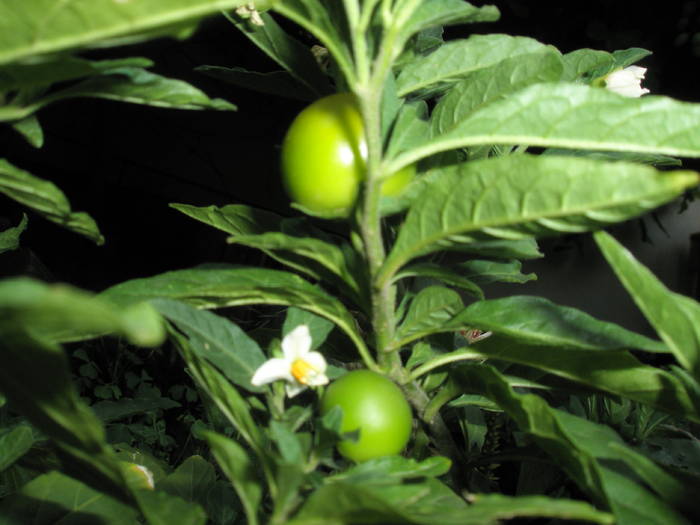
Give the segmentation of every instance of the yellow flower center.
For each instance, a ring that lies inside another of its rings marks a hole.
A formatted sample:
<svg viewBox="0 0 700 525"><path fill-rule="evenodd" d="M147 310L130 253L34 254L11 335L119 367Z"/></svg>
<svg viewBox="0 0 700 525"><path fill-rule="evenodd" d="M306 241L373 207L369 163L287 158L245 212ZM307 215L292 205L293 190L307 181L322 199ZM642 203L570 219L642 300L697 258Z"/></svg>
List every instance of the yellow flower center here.
<svg viewBox="0 0 700 525"><path fill-rule="evenodd" d="M291 373L294 378L300 383L306 385L310 376L312 376L319 371L309 363L300 358L293 361L291 368Z"/></svg>

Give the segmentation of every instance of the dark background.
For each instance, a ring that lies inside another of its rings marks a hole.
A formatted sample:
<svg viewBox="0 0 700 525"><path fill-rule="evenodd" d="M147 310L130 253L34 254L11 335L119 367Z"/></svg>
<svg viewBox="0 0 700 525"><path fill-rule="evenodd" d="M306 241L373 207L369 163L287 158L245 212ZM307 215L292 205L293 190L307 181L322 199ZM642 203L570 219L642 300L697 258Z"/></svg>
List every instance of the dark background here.
<svg viewBox="0 0 700 525"><path fill-rule="evenodd" d="M5 125L0 131L3 155L16 165L55 183L67 194L74 210L87 212L95 218L107 240L102 247L31 214L28 230L22 236L22 244L32 252L17 252L4 273L19 271L28 264L43 276L97 291L123 280L219 260L257 264L261 258L245 249L226 246L225 235L200 224L167 207L171 201L198 205L244 203L282 211L290 211L278 180L277 158L280 141L291 119L303 107L301 103L234 88L192 70L199 65L239 66L265 72L277 67L222 17L206 21L195 36L184 42L165 39L133 46L83 54L91 58L146 56L156 61L155 72L189 81L212 96L224 98L238 105L238 112L176 111L91 99L60 102L41 111L38 116L45 130L45 146L36 151ZM648 68L646 86L653 92L700 103L696 72L700 63L700 2L539 2L514 0L495 3L502 11L501 22L449 29L449 38L467 37L470 32L503 32L532 37L568 52L585 46L609 51L640 46L655 52L640 64ZM574 243L573 250L564 251L567 263L590 268L585 245ZM23 209L0 195L0 215L17 225ZM670 280L682 290L690 262L686 249L675 266L686 268ZM562 243L545 245L560 257ZM676 211L666 213L666 226L676 220ZM633 240L639 236L636 226L626 237ZM692 160L686 165L698 168Z"/></svg>

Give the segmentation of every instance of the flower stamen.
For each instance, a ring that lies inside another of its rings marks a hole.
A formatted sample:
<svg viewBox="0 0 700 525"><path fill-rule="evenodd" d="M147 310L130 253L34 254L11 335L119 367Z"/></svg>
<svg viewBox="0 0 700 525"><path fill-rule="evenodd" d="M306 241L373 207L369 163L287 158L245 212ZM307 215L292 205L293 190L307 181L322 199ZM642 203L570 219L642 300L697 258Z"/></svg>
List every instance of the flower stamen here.
<svg viewBox="0 0 700 525"><path fill-rule="evenodd" d="M291 366L291 374L298 382L304 385L308 385L311 378L319 373L319 370L304 359L295 359Z"/></svg>

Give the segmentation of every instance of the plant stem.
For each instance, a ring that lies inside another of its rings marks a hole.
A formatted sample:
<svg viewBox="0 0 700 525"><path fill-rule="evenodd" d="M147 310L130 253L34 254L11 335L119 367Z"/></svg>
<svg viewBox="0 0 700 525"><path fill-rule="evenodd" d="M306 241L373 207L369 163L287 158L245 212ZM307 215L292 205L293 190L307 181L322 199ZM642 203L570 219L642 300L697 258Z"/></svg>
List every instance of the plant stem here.
<svg viewBox="0 0 700 525"><path fill-rule="evenodd" d="M466 463L464 455L457 446L448 428L439 412L439 406L437 410L428 411L427 409L432 403L426 392L415 381L411 381L401 385L405 395L421 419L428 427L431 438L439 453L451 459L453 463L453 469L451 474L453 484L456 488L462 484L459 481L465 478L464 466Z"/></svg>

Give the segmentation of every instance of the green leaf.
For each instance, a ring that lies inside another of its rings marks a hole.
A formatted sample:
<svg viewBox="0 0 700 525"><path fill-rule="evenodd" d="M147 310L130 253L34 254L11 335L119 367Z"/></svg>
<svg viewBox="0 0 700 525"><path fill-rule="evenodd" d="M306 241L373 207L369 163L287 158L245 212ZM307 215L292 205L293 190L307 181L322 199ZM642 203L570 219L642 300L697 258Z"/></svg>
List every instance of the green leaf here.
<svg viewBox="0 0 700 525"><path fill-rule="evenodd" d="M696 396L690 394L679 379L664 370L643 364L628 352L609 350L590 350L571 348L559 348L555 346L537 346L520 343L513 339L496 334L468 348L470 352L494 359L529 366L584 385L645 404L675 415L688 418L694 421L700 421L700 417L696 408L700 402Z"/></svg>
<svg viewBox="0 0 700 525"><path fill-rule="evenodd" d="M479 519L484 519L483 523L489 523L493 520L511 519L518 517L525 518L529 516L547 518L582 521L610 525L616 522L613 515L596 509L589 504L584 502L562 498L553 498L542 496L525 496L513 497L500 494L476 494L472 496L471 517L476 522L480 523Z"/></svg>
<svg viewBox="0 0 700 525"><path fill-rule="evenodd" d="M324 318L298 308L290 307L287 311L284 323L282 329L282 335L283 337L300 325L304 324L308 326L312 340L312 344L311 349L314 350L320 347L324 342L334 326L331 322Z"/></svg>
<svg viewBox="0 0 700 525"><path fill-rule="evenodd" d="M144 34L151 38L156 31L172 34L174 28L181 29L183 24L190 24L200 18L217 13L221 10L234 8L245 3L239 0L144 0L137 2L115 2L111 0L96 0L88 2L57 4L52 0L34 0L30 2L13 2L0 4L0 64L24 60L35 56L122 38L129 35Z"/></svg>
<svg viewBox="0 0 700 525"><path fill-rule="evenodd" d="M227 481L219 480L209 492L207 500L206 511L208 517L214 525L235 525L241 513L241 508L237 503L237 497L231 486Z"/></svg>
<svg viewBox="0 0 700 525"><path fill-rule="evenodd" d="M55 83L106 74L123 67L134 68L145 68L153 66L153 62L146 58L137 57L109 60L92 61L76 57L64 56L52 60L33 63L23 63L7 65L0 67L0 91L7 91L40 86L45 87Z"/></svg>
<svg viewBox="0 0 700 525"><path fill-rule="evenodd" d="M471 279L480 284L488 284L496 282L519 283L521 284L532 280L536 280L537 276L533 273L525 274L521 273L522 264L519 260L497 261L475 259L460 264L455 267L455 270L465 277Z"/></svg>
<svg viewBox="0 0 700 525"><path fill-rule="evenodd" d="M637 261L632 254L606 232L596 232L594 237L604 256L637 305L682 366L693 373L696 379L700 379L700 303L685 296L672 292L646 268Z"/></svg>
<svg viewBox="0 0 700 525"><path fill-rule="evenodd" d="M563 79L569 81L574 81L582 77L590 75L594 71L604 70L611 71L614 67L615 61L613 55L604 51L589 49L580 49L564 54L562 58L565 66L565 72Z"/></svg>
<svg viewBox="0 0 700 525"><path fill-rule="evenodd" d="M433 456L422 461L398 456L389 456L370 460L354 466L340 473L327 477L327 482L346 482L368 486L373 485L390 485L407 480L419 479L427 476L434 477L446 474L451 466L451 461L447 458L439 456Z"/></svg>
<svg viewBox="0 0 700 525"><path fill-rule="evenodd" d="M425 57L416 59L403 68L397 79L399 96L405 96L416 92L421 95L427 95L442 91L468 74L483 68L492 66L506 59L512 59L517 56L529 54L547 48L544 44L528 37L513 37L501 34L492 34L488 35L474 35L464 40L455 40L447 43Z"/></svg>
<svg viewBox="0 0 700 525"><path fill-rule="evenodd" d="M221 99L210 99L205 93L186 82L161 76L140 68L123 67L111 70L110 75L94 77L48 95L23 107L6 110L10 117L22 118L35 112L49 104L62 100L85 97L98 98L172 109L195 110L220 110L225 111L237 109L234 105ZM4 112L0 112L1 119Z"/></svg>
<svg viewBox="0 0 700 525"><path fill-rule="evenodd" d="M496 7L489 5L481 7L476 7L462 0L422 0L404 28L404 37L406 37L436 26L445 26L470 23L491 22L499 19L500 13Z"/></svg>
<svg viewBox="0 0 700 525"><path fill-rule="evenodd" d="M20 277L0 280L0 332L13 333L20 330L37 340L53 346L58 342L83 339L106 333L116 333L126 337L131 343L141 346L157 346L163 342L165 334L161 318L153 308L147 305L135 303L127 308L118 308L97 298L88 292L62 284L49 285L30 278Z"/></svg>
<svg viewBox="0 0 700 525"><path fill-rule="evenodd" d="M446 249L454 249L461 252L473 254L482 257L488 257L498 259L511 259L515 258L521 260L541 258L545 256L540 252L537 242L534 238L525 238L527 239L509 240L499 239L471 242L468 244L458 244L446 247Z"/></svg>
<svg viewBox="0 0 700 525"><path fill-rule="evenodd" d="M53 222L90 239L99 245L104 244L104 239L93 219L84 212L73 212L66 197L53 183L35 176L14 166L5 160L0 158L0 192L35 211Z"/></svg>
<svg viewBox="0 0 700 525"><path fill-rule="evenodd" d="M611 442L608 446L617 457L621 459L651 488L655 491L661 499L688 514L693 516L696 521L700 516L695 503L700 495L697 485L687 485L667 472L653 461L635 450L618 442Z"/></svg>
<svg viewBox="0 0 700 525"><path fill-rule="evenodd" d="M419 100L406 102L400 109L390 135L390 140L386 154L389 158L423 143L430 132L428 120L428 107L425 101Z"/></svg>
<svg viewBox="0 0 700 525"><path fill-rule="evenodd" d="M148 525L171 525L176 522L179 525L204 525L207 521L207 517L204 511L199 505L195 505L162 491L141 490L136 492L135 494L139 507L147 521Z"/></svg>
<svg viewBox="0 0 700 525"><path fill-rule="evenodd" d="M174 271L147 278L132 280L107 289L99 295L107 300L124 305L139 301L158 298L166 298L184 301L198 308L212 308L253 304L271 304L300 307L327 318L340 327L351 339L360 351L366 351L365 343L355 328L354 318L339 301L308 282L293 274L275 270L256 268L204 268Z"/></svg>
<svg viewBox="0 0 700 525"><path fill-rule="evenodd" d="M268 14L262 12L261 17L264 25L256 25L228 16L227 17L239 30L267 55L281 66L294 80L295 91L301 91L306 96L301 100L313 100L329 94L333 91L327 78L323 73L309 48L292 37L282 29L275 19Z"/></svg>
<svg viewBox="0 0 700 525"><path fill-rule="evenodd" d="M138 305L130 310L136 313L136 320L86 293L61 285L50 286L27 278L0 280L0 352L3 356L3 365L0 369L0 389L14 407L35 427L55 442L68 472L89 484L126 501L130 500L126 481L114 453L107 445L102 424L79 399L74 388L67 358L56 344L56 334L116 331L128 337L135 343L156 345L161 343L164 334L160 318L151 308L145 309Z"/></svg>
<svg viewBox="0 0 700 525"><path fill-rule="evenodd" d="M221 207L214 206L200 207L185 204L171 203L170 206L188 216L232 235L253 235L278 230L283 217L268 211L244 205L232 204Z"/></svg>
<svg viewBox="0 0 700 525"><path fill-rule="evenodd" d="M264 457L263 447L266 442L266 438L261 432L251 414L250 406L235 387L210 363L193 352L188 340L176 330L172 329L170 335L184 359L189 371L208 397L221 412L230 423L256 452Z"/></svg>
<svg viewBox="0 0 700 525"><path fill-rule="evenodd" d="M205 310L198 310L182 302L163 299L151 301L156 309L171 322L188 338L191 350L218 368L231 382L252 392L260 392L264 389L252 385L250 381L254 373L267 359L257 343L232 321Z"/></svg>
<svg viewBox="0 0 700 525"><path fill-rule="evenodd" d="M28 221L26 214L23 214L21 221L16 227L12 227L0 232L0 254L17 249L20 245L20 236L26 229Z"/></svg>
<svg viewBox="0 0 700 525"><path fill-rule="evenodd" d="M428 334L433 333L457 315L463 308L463 303L460 294L448 288L437 286L430 286L422 290L413 298L408 311L397 331L397 338L402 346L413 340L421 338Z"/></svg>
<svg viewBox="0 0 700 525"><path fill-rule="evenodd" d="M19 133L35 148L42 148L44 140L43 130L36 116L34 114L11 124L14 129Z"/></svg>
<svg viewBox="0 0 700 525"><path fill-rule="evenodd" d="M406 267L395 276L395 281L409 277L421 277L425 278L436 279L450 286L457 287L474 296L480 299L484 298L483 292L479 286L457 269L442 266L438 264L428 263L417 263Z"/></svg>
<svg viewBox="0 0 700 525"><path fill-rule="evenodd" d="M514 92L536 83L555 82L561 79L564 69L561 55L556 49L544 47L535 51L504 59L497 63L469 73L467 77L453 86L445 96L440 99L431 116L431 128L433 137L448 131L474 111L494 101L503 99Z"/></svg>
<svg viewBox="0 0 700 525"><path fill-rule="evenodd" d="M303 219L286 219L276 214L244 205L229 205L219 208L212 206L202 208L180 204L171 204L172 207L197 220L233 235L228 241L259 249L272 258L318 281L335 284L356 304L365 305L366 301L358 281L362 275L355 252L344 242L309 224Z"/></svg>
<svg viewBox="0 0 700 525"><path fill-rule="evenodd" d="M196 67L195 70L208 76L236 86L268 94L309 102L316 99L315 94L311 93L286 71L276 71L265 73L250 71L240 67L205 66Z"/></svg>
<svg viewBox="0 0 700 525"><path fill-rule="evenodd" d="M116 401L106 400L100 401L91 405L91 409L100 420L106 423L120 420L132 416L155 412L158 410L165 410L181 406L180 404L170 399L161 397L157 398L141 397L133 399L124 397Z"/></svg>
<svg viewBox="0 0 700 525"><path fill-rule="evenodd" d="M157 489L178 497L189 502L196 502L202 504L206 502L207 493L216 481L216 474L213 466L200 456L195 455L187 458L170 474L157 484Z"/></svg>
<svg viewBox="0 0 700 525"><path fill-rule="evenodd" d="M132 508L84 484L58 472L53 471L35 478L23 487L20 492L5 499L0 503L0 525L25 525L30 523L36 525L49 525L67 523L78 525L88 525L98 523L106 525L132 525L138 521L138 513Z"/></svg>
<svg viewBox="0 0 700 525"><path fill-rule="evenodd" d="M253 463L244 449L236 442L226 437L211 431L207 431L203 434L211 449L213 454L224 473L231 482L243 505L249 524L254 525L258 524L257 514L262 498L262 487L259 480L256 467Z"/></svg>
<svg viewBox="0 0 700 525"><path fill-rule="evenodd" d="M541 398L532 394L516 394L496 370L492 366L463 366L452 375L467 392L478 392L491 398L515 420L521 430L531 435L539 446L553 458L556 462L577 484L600 504L609 505L615 515L616 523L623 525L632 525L637 523L668 524L687 524L685 520L671 508L630 477L629 472L621 473L614 463L606 461L613 452L609 444L623 441L609 428L553 409Z"/></svg>
<svg viewBox="0 0 700 525"><path fill-rule="evenodd" d="M285 221L280 225L287 232L270 232L258 235L241 235L228 238L228 242L259 249L290 266L309 275L317 280L335 284L341 287L349 297L358 304L362 304L361 291L355 276L348 266L343 250L338 246L327 241L311 236L311 232L305 231L301 228L295 228L296 224Z"/></svg>
<svg viewBox="0 0 700 525"><path fill-rule="evenodd" d="M471 304L452 318L446 328L451 327L455 331L464 326L473 326L520 342L534 345L551 346L560 349L573 348L589 350L618 350L631 349L662 353L668 353L668 348L662 343L625 329L615 324L598 320L578 309L558 305L544 298L527 296L513 296L505 298L479 301Z"/></svg>
<svg viewBox="0 0 700 525"><path fill-rule="evenodd" d="M0 472L6 469L25 454L31 448L35 441L32 429L29 425L21 424L7 432L0 434Z"/></svg>
<svg viewBox="0 0 700 525"><path fill-rule="evenodd" d="M352 55L347 43L352 42L347 30L347 21L343 4L322 2L321 0L285 0L274 5L275 10L302 27L315 36L334 58L338 67L347 79L353 78L354 74Z"/></svg>
<svg viewBox="0 0 700 525"><path fill-rule="evenodd" d="M418 160L443 151L467 147L500 144L522 144L533 146L654 153L673 156L700 157L700 104L693 104L659 96L628 98L604 89L575 84L558 83L554 84L537 84L521 90L505 99L495 101L455 122L452 127L418 147L401 155L390 163L386 170L393 172Z"/></svg>
<svg viewBox="0 0 700 525"><path fill-rule="evenodd" d="M698 184L698 173L686 171L658 172L650 167L619 162L606 163L585 159L522 155L510 155L447 168L427 186L410 210L395 243L381 271L380 282L391 276L410 259L445 248L491 238L515 240L558 233L582 232L638 215L679 195L687 188Z"/></svg>

